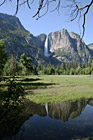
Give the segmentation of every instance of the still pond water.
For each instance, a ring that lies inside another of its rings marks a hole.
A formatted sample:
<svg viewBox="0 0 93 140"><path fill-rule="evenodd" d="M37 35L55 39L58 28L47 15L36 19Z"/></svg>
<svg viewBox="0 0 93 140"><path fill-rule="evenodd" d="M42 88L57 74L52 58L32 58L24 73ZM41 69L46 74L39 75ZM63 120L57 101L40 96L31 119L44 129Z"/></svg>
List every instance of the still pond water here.
<svg viewBox="0 0 93 140"><path fill-rule="evenodd" d="M93 99L81 99L79 100L73 101L57 102L49 104L48 103L42 104L44 105L39 104L31 103L31 106L28 107L31 113L32 114L30 118L24 122L19 131L18 134L12 137L12 140L67 140L87 138L93 138Z"/></svg>

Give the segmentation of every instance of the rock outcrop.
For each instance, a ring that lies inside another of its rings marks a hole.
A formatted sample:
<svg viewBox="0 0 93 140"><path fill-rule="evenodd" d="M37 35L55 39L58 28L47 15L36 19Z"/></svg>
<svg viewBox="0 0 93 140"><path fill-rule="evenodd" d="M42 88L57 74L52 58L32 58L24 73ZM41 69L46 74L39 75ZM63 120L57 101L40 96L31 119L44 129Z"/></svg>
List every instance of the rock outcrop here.
<svg viewBox="0 0 93 140"><path fill-rule="evenodd" d="M49 44L50 52L54 52L56 56L60 61L73 62L88 62L92 61L92 55L90 50L85 43L81 41L80 36L72 32L68 33L69 32L65 29L55 32L53 32L49 34Z"/></svg>
<svg viewBox="0 0 93 140"><path fill-rule="evenodd" d="M92 50L93 50L93 43L92 43L87 46Z"/></svg>

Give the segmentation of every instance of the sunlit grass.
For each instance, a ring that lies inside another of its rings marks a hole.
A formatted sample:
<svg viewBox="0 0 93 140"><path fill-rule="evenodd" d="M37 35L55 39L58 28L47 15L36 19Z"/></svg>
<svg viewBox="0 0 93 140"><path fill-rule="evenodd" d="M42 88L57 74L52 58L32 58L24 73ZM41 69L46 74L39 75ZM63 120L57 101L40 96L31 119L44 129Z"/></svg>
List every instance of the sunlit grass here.
<svg viewBox="0 0 93 140"><path fill-rule="evenodd" d="M40 75L36 76L30 75L32 76L22 76L16 77L16 82L21 82L22 85L27 93L26 98L30 100L38 103L51 102L62 101L83 98L93 98L93 75L89 76L85 75L66 75ZM3 82L0 82L0 89L5 90L7 90L7 83L5 81L1 81Z"/></svg>
<svg viewBox="0 0 93 140"><path fill-rule="evenodd" d="M39 103L50 102L63 101L68 100L72 100L82 98L92 98L93 96L93 76L63 76L58 75L54 76L39 76L40 80L39 82L42 81L44 83L52 83L44 88L45 87L40 88L42 87L32 90L27 92L29 93L27 96L28 99L35 102Z"/></svg>

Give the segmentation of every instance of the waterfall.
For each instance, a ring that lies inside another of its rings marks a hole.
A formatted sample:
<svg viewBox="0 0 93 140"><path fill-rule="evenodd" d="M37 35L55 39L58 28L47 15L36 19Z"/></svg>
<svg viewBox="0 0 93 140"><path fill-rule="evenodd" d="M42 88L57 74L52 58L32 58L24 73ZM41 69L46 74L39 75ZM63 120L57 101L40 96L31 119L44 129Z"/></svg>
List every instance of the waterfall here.
<svg viewBox="0 0 93 140"><path fill-rule="evenodd" d="M45 42L44 50L44 54L47 58L49 56L48 49L48 37L47 35Z"/></svg>
<svg viewBox="0 0 93 140"><path fill-rule="evenodd" d="M45 103L45 107L47 115L48 115L48 103Z"/></svg>

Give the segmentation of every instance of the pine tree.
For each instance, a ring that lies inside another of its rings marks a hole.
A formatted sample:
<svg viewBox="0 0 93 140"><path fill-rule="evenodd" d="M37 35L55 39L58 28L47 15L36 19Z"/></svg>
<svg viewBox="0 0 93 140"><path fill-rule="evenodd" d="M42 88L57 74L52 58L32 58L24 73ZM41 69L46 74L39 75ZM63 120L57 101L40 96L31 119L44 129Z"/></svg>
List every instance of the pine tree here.
<svg viewBox="0 0 93 140"><path fill-rule="evenodd" d="M11 56L10 65L10 75L15 76L16 74L16 59L14 55Z"/></svg>
<svg viewBox="0 0 93 140"><path fill-rule="evenodd" d="M3 41L1 39L0 42L0 77L3 73L3 69L8 57L5 51L5 45Z"/></svg>

